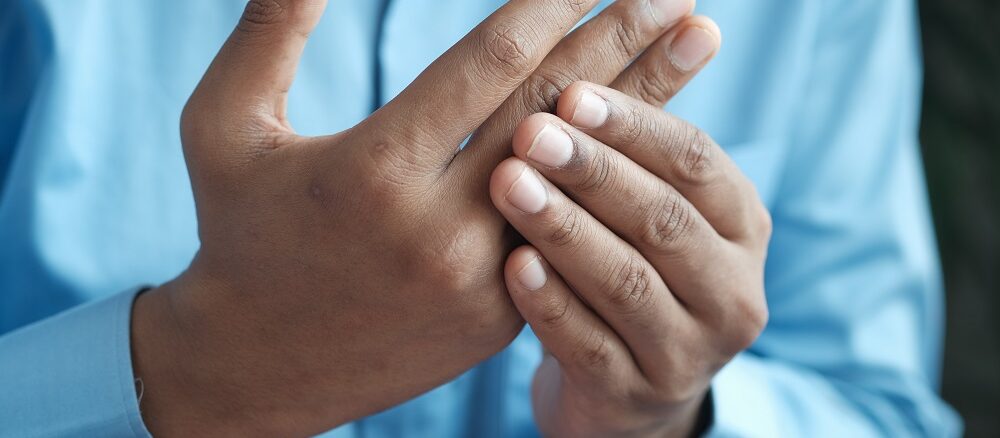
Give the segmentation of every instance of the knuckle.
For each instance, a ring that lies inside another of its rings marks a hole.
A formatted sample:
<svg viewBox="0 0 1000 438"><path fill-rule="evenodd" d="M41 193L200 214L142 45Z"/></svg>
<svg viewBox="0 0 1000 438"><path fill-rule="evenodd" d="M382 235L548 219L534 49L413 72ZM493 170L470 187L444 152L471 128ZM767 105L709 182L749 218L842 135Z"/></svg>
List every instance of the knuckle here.
<svg viewBox="0 0 1000 438"><path fill-rule="evenodd" d="M573 358L574 362L580 364L589 369L596 370L606 370L612 368L612 347L608 338L603 332L597 329L591 328L589 333L580 340L573 353Z"/></svg>
<svg viewBox="0 0 1000 438"><path fill-rule="evenodd" d="M734 355L750 347L765 329L769 319L769 311L764 298L755 296L751 297L744 294L733 300L732 316L727 317L729 329L727 337L726 353Z"/></svg>
<svg viewBox="0 0 1000 438"><path fill-rule="evenodd" d="M273 28L278 24L291 24L290 31L300 33L303 37L308 36L309 31L299 25L309 21L318 8L322 7L322 0L249 0L237 26L238 31L254 33Z"/></svg>
<svg viewBox="0 0 1000 438"><path fill-rule="evenodd" d="M764 301L762 299L760 303L753 306L753 311L750 315L749 321L752 335L752 339L747 344L748 347L763 331L766 327L769 321L769 311Z"/></svg>
<svg viewBox="0 0 1000 438"><path fill-rule="evenodd" d="M649 207L639 209L639 214L645 218L638 220L642 227L639 231L640 242L647 247L666 252L677 252L683 248L682 244L691 233L694 222L693 212L677 192L670 191L658 197L658 200L647 204Z"/></svg>
<svg viewBox="0 0 1000 438"><path fill-rule="evenodd" d="M253 34L258 33L273 26L273 25L284 21L288 13L286 5L276 0L250 0L247 4L241 17L237 25L237 30L244 33Z"/></svg>
<svg viewBox="0 0 1000 438"><path fill-rule="evenodd" d="M762 203L758 203L757 211L758 219L757 221L758 225L758 233L764 242L768 242L773 232L773 219L769 211Z"/></svg>
<svg viewBox="0 0 1000 438"><path fill-rule="evenodd" d="M371 166L364 178L359 178L362 190L366 200L371 202L381 211L393 209L402 204L405 199L418 196L413 192L415 187L407 177L411 172L410 168L404 166L402 162L386 155L377 155L372 158L377 164ZM384 148L391 149L380 144L375 146L376 149Z"/></svg>
<svg viewBox="0 0 1000 438"><path fill-rule="evenodd" d="M646 266L638 256L630 255L615 271L610 277L610 282L604 286L609 303L622 314L633 314L649 307L654 297L654 292L651 276Z"/></svg>
<svg viewBox="0 0 1000 438"><path fill-rule="evenodd" d="M571 301L564 299L552 299L544 301L541 305L540 313L541 317L540 320L542 325L550 330L558 329L564 326L572 317L572 312Z"/></svg>
<svg viewBox="0 0 1000 438"><path fill-rule="evenodd" d="M679 128L675 130L674 144L677 145L674 160L674 166L677 177L684 183L691 185L704 185L711 181L711 177L715 166L715 146L713 141L706 133L686 123L680 123Z"/></svg>
<svg viewBox="0 0 1000 438"><path fill-rule="evenodd" d="M482 250L480 245L470 245L468 240L464 240L456 246L446 249L451 254L431 272L438 274L437 293L433 296L444 297L459 308L462 326L456 328L465 331L484 342L500 341L499 347L503 347L513 339L523 326L524 321L514 305L502 281L498 281L502 276L499 261ZM478 257L481 262L474 261L473 257Z"/></svg>
<svg viewBox="0 0 1000 438"><path fill-rule="evenodd" d="M564 77L554 73L538 72L530 77L524 84L526 95L525 102L528 112L551 112L556 108L558 99L562 92L573 82Z"/></svg>
<svg viewBox="0 0 1000 438"><path fill-rule="evenodd" d="M590 1L586 0L562 0L567 9L576 14L583 13Z"/></svg>
<svg viewBox="0 0 1000 438"><path fill-rule="evenodd" d="M612 25L614 29L613 36L615 45L624 58L630 60L637 56L643 48L643 41L641 33L639 29L639 24L636 20L628 18L632 15L629 15L616 17Z"/></svg>
<svg viewBox="0 0 1000 438"><path fill-rule="evenodd" d="M570 247L578 245L582 241L584 228L582 213L575 208L570 208L553 222L553 231L546 236L546 241L551 245L555 247Z"/></svg>
<svg viewBox="0 0 1000 438"><path fill-rule="evenodd" d="M752 334L751 342L761 333L766 326L769 320L769 312L766 300L763 294L754 294L741 301L740 309L744 317L743 320L746 321L746 326L749 330L747 331Z"/></svg>
<svg viewBox="0 0 1000 438"><path fill-rule="evenodd" d="M428 176L435 174L437 169L427 162L415 160L411 150L424 150L426 144L433 141L433 134L415 125L404 127L381 123L375 131L380 134L366 139L359 148L361 153L357 154L359 158L356 168L365 174L358 176L363 185L371 183L376 191L416 196L425 186L416 183L427 180Z"/></svg>
<svg viewBox="0 0 1000 438"><path fill-rule="evenodd" d="M285 32L307 39L312 27L306 24L312 21L317 8L321 7L320 0L250 0L237 24L233 42L240 44L252 41L256 42L268 38L275 32Z"/></svg>
<svg viewBox="0 0 1000 438"><path fill-rule="evenodd" d="M640 99L648 103L656 105L661 105L667 102L676 92L676 85L669 75L665 74L658 65L644 67L637 75L635 79L635 91Z"/></svg>
<svg viewBox="0 0 1000 438"><path fill-rule="evenodd" d="M583 171L583 175L575 187L579 195L597 195L601 193L605 193L612 192L618 177L614 171L615 167L612 162L611 156L607 153L596 152L591 155L589 163Z"/></svg>
<svg viewBox="0 0 1000 438"><path fill-rule="evenodd" d="M506 82L521 80L531 69L533 47L530 39L526 34L522 25L513 21L502 21L484 27L479 36L482 56L481 67L485 73L492 77L499 77Z"/></svg>
<svg viewBox="0 0 1000 438"><path fill-rule="evenodd" d="M661 405L676 406L689 402L704 393L704 388L690 383L700 381L705 377L691 371L697 367L692 367L689 363L684 366L676 366L672 368L674 375L669 384L656 388L652 397L655 401L651 402Z"/></svg>
<svg viewBox="0 0 1000 438"><path fill-rule="evenodd" d="M454 329L460 331L479 343L500 349L515 337L523 325L523 319L514 307L503 283L496 280L502 276L499 260L492 254L499 252L480 244L482 233L469 226L454 232L442 230L429 239L425 233L423 238L412 238L405 247L406 274L430 296L447 301L444 311L455 323Z"/></svg>
<svg viewBox="0 0 1000 438"><path fill-rule="evenodd" d="M484 246L479 244L479 235L469 226L463 226L457 231L446 233L442 232L435 244L427 245L432 252L432 256L428 271L428 280L440 290L460 296L468 296L469 292L477 289L482 285L487 284L494 274L490 269L486 269L480 261L491 260L491 255L485 252Z"/></svg>
<svg viewBox="0 0 1000 438"><path fill-rule="evenodd" d="M643 115L640 108L632 106L624 113L620 136L622 140L619 147L626 147L630 149L634 149L639 144L643 141L643 137L647 131L646 124L646 119Z"/></svg>

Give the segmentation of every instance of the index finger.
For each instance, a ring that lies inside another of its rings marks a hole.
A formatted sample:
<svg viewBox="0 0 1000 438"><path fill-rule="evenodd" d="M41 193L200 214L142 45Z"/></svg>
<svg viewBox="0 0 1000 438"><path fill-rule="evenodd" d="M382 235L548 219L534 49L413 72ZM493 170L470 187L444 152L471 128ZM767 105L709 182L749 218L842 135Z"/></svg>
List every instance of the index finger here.
<svg viewBox="0 0 1000 438"><path fill-rule="evenodd" d="M548 53L587 12L595 6L598 0L511 0L485 20L420 74L414 82L370 119L384 130L386 126L413 149L411 159L443 165L450 161L461 142L487 118L538 66Z"/></svg>
<svg viewBox="0 0 1000 438"><path fill-rule="evenodd" d="M730 240L766 245L768 232L760 232L770 228L768 215L752 183L719 145L705 133L692 125L655 107L612 89L593 84L576 83L562 95L559 105L559 116L594 138L617 150L677 189L711 224L719 234ZM598 123L593 123L597 119L577 116L589 112L602 113ZM592 107L601 109L593 112ZM586 106L588 110L578 111Z"/></svg>

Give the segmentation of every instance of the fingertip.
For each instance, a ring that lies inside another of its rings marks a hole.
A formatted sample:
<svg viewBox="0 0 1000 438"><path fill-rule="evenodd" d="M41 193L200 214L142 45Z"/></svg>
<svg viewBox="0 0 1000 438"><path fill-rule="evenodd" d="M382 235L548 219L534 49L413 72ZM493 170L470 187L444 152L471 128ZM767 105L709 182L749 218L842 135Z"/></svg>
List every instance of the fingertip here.
<svg viewBox="0 0 1000 438"><path fill-rule="evenodd" d="M531 244L525 244L514 249L508 256L505 265L505 271L509 279L513 279L515 275L519 272L529 263L541 256L537 249L535 249Z"/></svg>
<svg viewBox="0 0 1000 438"><path fill-rule="evenodd" d="M715 39L717 43L717 47L721 46L722 40L722 33L720 28L714 20L707 16L700 15L691 17L686 21L685 25L689 27L698 27L712 35Z"/></svg>
<svg viewBox="0 0 1000 438"><path fill-rule="evenodd" d="M517 179L526 168L527 164L522 160L516 157L510 157L497 165L492 174L490 180L490 194L496 208L502 208L502 204L510 187Z"/></svg>
<svg viewBox="0 0 1000 438"><path fill-rule="evenodd" d="M541 254L535 248L530 245L525 245L516 249L508 256L505 268L505 272L509 289L524 291L536 291L542 288L547 282L547 274Z"/></svg>
<svg viewBox="0 0 1000 438"><path fill-rule="evenodd" d="M576 107L585 91L592 89L598 85L585 81L576 81L565 89L560 96L557 103L556 114L557 116L568 123L572 120Z"/></svg>
<svg viewBox="0 0 1000 438"><path fill-rule="evenodd" d="M552 115L547 113L535 113L524 119L516 128L512 140L512 146L514 154L522 158L526 157L531 147L538 132L548 124Z"/></svg>
<svg viewBox="0 0 1000 438"><path fill-rule="evenodd" d="M721 31L716 23L706 16L696 16L688 19L679 27L680 29L669 45L669 57L673 65L679 72L687 74L696 72L715 56L721 46Z"/></svg>

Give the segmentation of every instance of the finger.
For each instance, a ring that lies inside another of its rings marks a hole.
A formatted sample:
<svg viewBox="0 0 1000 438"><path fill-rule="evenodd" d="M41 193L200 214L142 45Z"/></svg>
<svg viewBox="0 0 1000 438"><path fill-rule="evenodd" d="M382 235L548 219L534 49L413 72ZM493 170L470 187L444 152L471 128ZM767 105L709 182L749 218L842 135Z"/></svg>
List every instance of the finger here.
<svg viewBox="0 0 1000 438"><path fill-rule="evenodd" d="M514 135L513 146L516 156L526 161L547 179L559 187L605 226L634 247L653 267L679 301L688 307L717 314L726 313L730 278L705 273L739 256L735 244L722 238L692 204L673 187L615 150L578 131L554 115L541 113L527 118Z"/></svg>
<svg viewBox="0 0 1000 438"><path fill-rule="evenodd" d="M611 83L610 87L657 107L662 107L707 64L718 51L721 40L721 33L715 23L706 16L688 17L656 42L645 55L639 58Z"/></svg>
<svg viewBox="0 0 1000 438"><path fill-rule="evenodd" d="M593 84L579 83L568 88L560 100L558 113L560 117L602 143L614 148L677 189L708 221L721 236L742 243L766 244L767 233L762 232L769 228L769 218L752 184L722 149L704 132L656 107L644 103L615 90Z"/></svg>
<svg viewBox="0 0 1000 438"><path fill-rule="evenodd" d="M561 366L574 381L601 383L624 386L630 376L636 375L634 361L621 339L596 315L581 301L543 258L539 252L530 246L522 246L511 253L506 262L505 275L507 286L514 304L541 342L542 346L557 359Z"/></svg>
<svg viewBox="0 0 1000 438"><path fill-rule="evenodd" d="M588 136L551 114L539 113L528 118L518 128L513 139L513 148L516 156L526 161L607 227L639 250L655 266L668 266L674 268L661 273L667 284L671 285L677 295L687 277L685 267L696 267L714 264L729 243L721 238L692 204L670 185L615 150ZM681 301L702 300L700 296L690 297L680 294Z"/></svg>
<svg viewBox="0 0 1000 438"><path fill-rule="evenodd" d="M528 118L515 133L513 147L517 157L525 160L547 179L553 182L603 224L638 250L657 272L677 299L695 316L721 327L741 327L734 322L745 321L747 314L758 315L760 299L743 291L754 290L751 284L757 278L747 278L738 267L746 265L748 250L721 237L692 204L672 186L617 151L577 130L554 115L541 113Z"/></svg>
<svg viewBox="0 0 1000 438"><path fill-rule="evenodd" d="M326 0L250 0L236 27L212 63L193 95L186 110L195 107L199 108L198 114L185 114L189 116L210 118L225 123L245 123L248 118L263 119L266 129L290 129L285 118L285 108L288 91L292 84L297 66L308 37L322 15Z"/></svg>
<svg viewBox="0 0 1000 438"><path fill-rule="evenodd" d="M491 180L491 198L498 209L520 234L538 249L573 289L626 342L641 368L653 367L661 361L666 339L679 333L679 325L688 321L687 316L654 269L634 248L611 232L539 175L520 159L512 158L498 165Z"/></svg>
<svg viewBox="0 0 1000 438"><path fill-rule="evenodd" d="M511 0L490 16L425 70L413 83L369 120L393 138L402 139L413 149L406 159L443 168L452 158L460 143L507 99L513 90L535 69L556 43L596 4L598 0Z"/></svg>
<svg viewBox="0 0 1000 438"><path fill-rule="evenodd" d="M654 41L691 13L695 0L619 0L608 7L597 16L580 27L560 42L539 67L481 128L464 151L455 158L454 167L466 178L479 178L485 169L493 169L500 161L509 156L509 149L505 143L479 143L478 138L491 140L510 137L517 123L532 113L554 111L557 97L568 86L579 79L608 85Z"/></svg>

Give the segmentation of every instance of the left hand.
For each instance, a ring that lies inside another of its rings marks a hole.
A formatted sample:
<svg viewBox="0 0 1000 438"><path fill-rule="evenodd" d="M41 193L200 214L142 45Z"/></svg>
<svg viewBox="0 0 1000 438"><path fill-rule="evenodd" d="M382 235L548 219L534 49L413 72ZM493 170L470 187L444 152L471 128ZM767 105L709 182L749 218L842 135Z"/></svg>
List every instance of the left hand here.
<svg viewBox="0 0 1000 438"><path fill-rule="evenodd" d="M491 196L498 209L531 245L516 249L507 260L505 276L514 303L549 353L536 373L533 390L534 415L543 433L550 436L690 436L713 374L755 340L767 322L763 275L771 221L753 186L721 148L699 130L659 109L674 91L667 91L649 104L629 97L626 93L588 83L578 83L565 90L558 103L558 117L540 112L525 120L514 135L515 156L497 166L491 181ZM662 90L675 90L692 75L674 65L657 87ZM701 31L719 33L712 24Z"/></svg>

